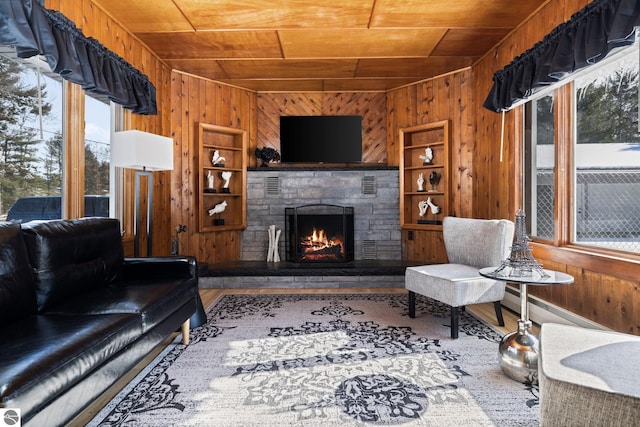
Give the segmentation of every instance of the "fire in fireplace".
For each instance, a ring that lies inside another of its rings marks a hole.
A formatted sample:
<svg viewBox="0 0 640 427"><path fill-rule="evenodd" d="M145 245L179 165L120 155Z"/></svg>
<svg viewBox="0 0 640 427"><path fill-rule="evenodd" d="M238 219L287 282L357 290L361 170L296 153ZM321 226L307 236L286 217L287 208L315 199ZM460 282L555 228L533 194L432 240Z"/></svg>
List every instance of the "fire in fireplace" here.
<svg viewBox="0 0 640 427"><path fill-rule="evenodd" d="M318 205L308 205L285 209L286 237L286 260L294 262L347 262L354 259L354 216L352 207L344 207L333 205L322 204Z"/></svg>

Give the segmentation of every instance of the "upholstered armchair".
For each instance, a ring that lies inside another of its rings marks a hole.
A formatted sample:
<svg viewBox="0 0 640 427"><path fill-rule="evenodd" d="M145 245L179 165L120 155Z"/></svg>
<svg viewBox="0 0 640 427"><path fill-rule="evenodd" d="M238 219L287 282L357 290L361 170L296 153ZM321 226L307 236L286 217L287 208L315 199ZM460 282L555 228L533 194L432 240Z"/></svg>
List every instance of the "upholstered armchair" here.
<svg viewBox="0 0 640 427"><path fill-rule="evenodd" d="M482 277L478 272L480 268L498 266L509 256L514 234L514 222L507 220L491 220L445 217L443 221L443 234L448 263L408 267L405 274L405 286L408 291L409 317L415 318L416 293L444 303L451 306L451 338L458 338L458 308L473 304L488 302L493 302L499 326L504 326L500 302L504 298L505 282Z"/></svg>

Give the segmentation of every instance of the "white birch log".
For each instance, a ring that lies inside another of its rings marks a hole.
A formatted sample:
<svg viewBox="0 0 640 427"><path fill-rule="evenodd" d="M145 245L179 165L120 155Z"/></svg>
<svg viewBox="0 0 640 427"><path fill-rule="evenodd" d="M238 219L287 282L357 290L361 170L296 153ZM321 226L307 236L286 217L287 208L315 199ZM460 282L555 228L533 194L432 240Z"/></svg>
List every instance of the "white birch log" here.
<svg viewBox="0 0 640 427"><path fill-rule="evenodd" d="M273 260L275 262L280 262L280 258L279 254L278 243L281 233L281 230L277 230L274 241Z"/></svg>
<svg viewBox="0 0 640 427"><path fill-rule="evenodd" d="M267 262L269 262L273 261L274 255L274 241L275 237L274 230L275 232L275 227L276 226L272 225L268 227L269 245L267 258Z"/></svg>

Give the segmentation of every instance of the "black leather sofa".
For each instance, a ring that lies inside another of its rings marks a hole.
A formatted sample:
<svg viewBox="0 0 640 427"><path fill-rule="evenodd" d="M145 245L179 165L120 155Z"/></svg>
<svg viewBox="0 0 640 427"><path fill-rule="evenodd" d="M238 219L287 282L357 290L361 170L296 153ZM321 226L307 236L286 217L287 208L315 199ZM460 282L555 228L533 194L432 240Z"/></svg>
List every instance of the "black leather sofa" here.
<svg viewBox="0 0 640 427"><path fill-rule="evenodd" d="M124 258L118 220L106 218L85 218L76 220L62 220L24 224L0 223L0 408L20 408L23 425L44 426L64 425L148 354L157 345L182 327L188 338L188 329L183 326L197 310L198 273L195 259L187 257Z"/></svg>

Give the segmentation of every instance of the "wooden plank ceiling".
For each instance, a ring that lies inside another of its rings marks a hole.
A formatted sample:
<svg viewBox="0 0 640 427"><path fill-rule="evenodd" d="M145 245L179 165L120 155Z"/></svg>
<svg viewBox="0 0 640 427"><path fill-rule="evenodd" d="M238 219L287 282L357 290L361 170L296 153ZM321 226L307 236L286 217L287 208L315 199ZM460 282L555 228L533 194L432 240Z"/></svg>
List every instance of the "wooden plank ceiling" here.
<svg viewBox="0 0 640 427"><path fill-rule="evenodd" d="M548 0L334 0L91 0L134 34L171 67L185 72L261 92L282 91L288 92L311 91L383 91L467 67L480 57Z"/></svg>

